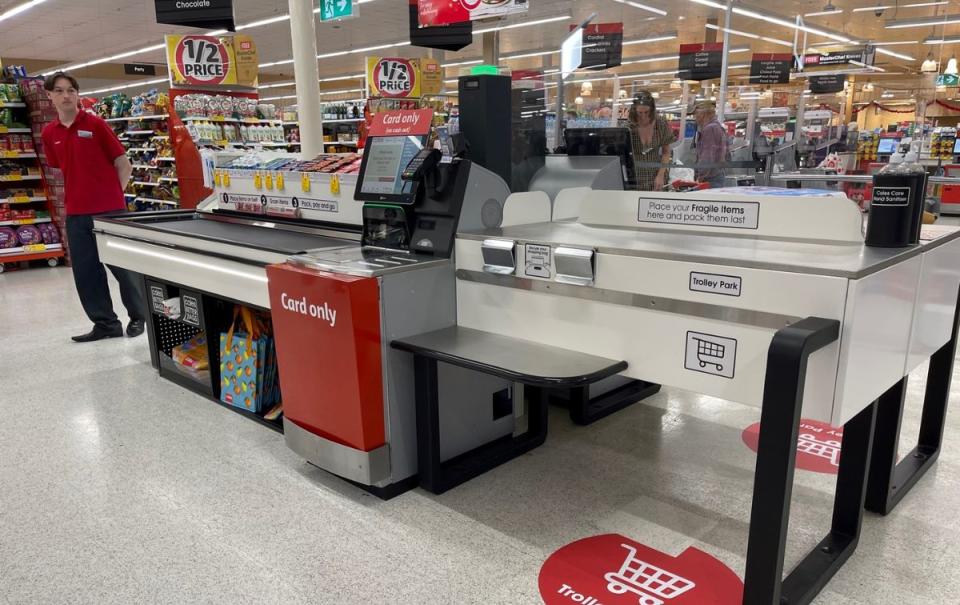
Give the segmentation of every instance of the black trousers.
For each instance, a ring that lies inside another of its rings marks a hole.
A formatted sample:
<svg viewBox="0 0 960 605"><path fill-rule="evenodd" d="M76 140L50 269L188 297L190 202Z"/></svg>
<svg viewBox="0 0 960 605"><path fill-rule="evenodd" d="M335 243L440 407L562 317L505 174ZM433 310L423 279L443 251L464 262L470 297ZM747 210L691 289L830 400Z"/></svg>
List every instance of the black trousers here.
<svg viewBox="0 0 960 605"><path fill-rule="evenodd" d="M112 329L122 325L114 311L105 268L100 260L93 230L93 216L89 215L66 216L66 228L70 251L74 280L81 304L89 319L99 328ZM119 283L122 302L130 319L145 319L146 307L137 275L127 270L110 266L110 270Z"/></svg>

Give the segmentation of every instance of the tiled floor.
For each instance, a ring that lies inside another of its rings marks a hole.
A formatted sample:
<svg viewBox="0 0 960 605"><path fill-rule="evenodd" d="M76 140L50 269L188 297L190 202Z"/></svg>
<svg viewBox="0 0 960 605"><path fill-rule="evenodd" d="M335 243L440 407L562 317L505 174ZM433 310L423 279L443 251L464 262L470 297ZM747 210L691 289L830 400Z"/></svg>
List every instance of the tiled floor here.
<svg viewBox="0 0 960 605"><path fill-rule="evenodd" d="M43 268L0 274L0 572L0 604L112 603L539 604L537 577L544 559L559 547L583 537L615 531L673 555L692 545L713 554L742 575L755 455L740 442L741 430L758 419L759 410L671 389L587 428L573 427L562 410L553 410L546 445L438 498L417 489L385 503L310 466L285 447L281 436L159 378L150 366L146 337L77 345L68 336L88 330L68 270ZM960 437L960 414L953 410L941 460L890 517L867 515L859 549L816 601L820 605L955 604L960 590ZM791 566L827 530L834 478L798 470L787 565ZM916 434L920 379L912 387L903 438Z"/></svg>

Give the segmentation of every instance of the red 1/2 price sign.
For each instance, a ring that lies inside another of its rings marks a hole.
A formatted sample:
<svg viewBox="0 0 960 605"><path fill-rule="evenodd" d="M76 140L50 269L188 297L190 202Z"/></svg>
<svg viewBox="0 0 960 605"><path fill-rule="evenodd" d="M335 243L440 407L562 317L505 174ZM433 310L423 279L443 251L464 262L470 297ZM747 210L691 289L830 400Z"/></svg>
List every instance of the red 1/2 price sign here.
<svg viewBox="0 0 960 605"><path fill-rule="evenodd" d="M209 36L184 36L177 40L172 53L174 59L172 73L174 84L207 85L218 85L226 82L231 71L230 58L230 53L226 46L220 38Z"/></svg>

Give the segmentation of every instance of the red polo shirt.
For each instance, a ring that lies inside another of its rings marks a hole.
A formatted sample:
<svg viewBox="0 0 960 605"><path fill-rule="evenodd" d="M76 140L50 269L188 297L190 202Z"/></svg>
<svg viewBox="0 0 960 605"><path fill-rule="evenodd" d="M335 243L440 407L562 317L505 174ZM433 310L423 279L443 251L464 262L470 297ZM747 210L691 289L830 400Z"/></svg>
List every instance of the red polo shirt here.
<svg viewBox="0 0 960 605"><path fill-rule="evenodd" d="M125 154L125 149L105 121L85 111L80 111L75 120L68 129L57 119L46 126L42 132L43 148L49 165L62 170L65 181L65 209L67 215L89 215L125 209L125 201L114 164L116 158Z"/></svg>

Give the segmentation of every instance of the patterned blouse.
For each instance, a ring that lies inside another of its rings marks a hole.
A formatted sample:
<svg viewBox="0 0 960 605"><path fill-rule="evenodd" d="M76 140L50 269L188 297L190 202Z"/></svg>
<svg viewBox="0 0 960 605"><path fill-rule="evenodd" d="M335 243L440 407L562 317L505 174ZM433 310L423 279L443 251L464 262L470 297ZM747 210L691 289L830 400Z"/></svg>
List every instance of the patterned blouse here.
<svg viewBox="0 0 960 605"><path fill-rule="evenodd" d="M637 164L650 162L655 163L661 162L663 147L674 143L676 139L670 126L662 116L657 116L654 122L654 126L650 142L646 145L642 142L638 126L634 123L628 124L631 134L631 140L633 148L634 168L636 176L638 190L645 191L652 191L658 168L641 167Z"/></svg>

